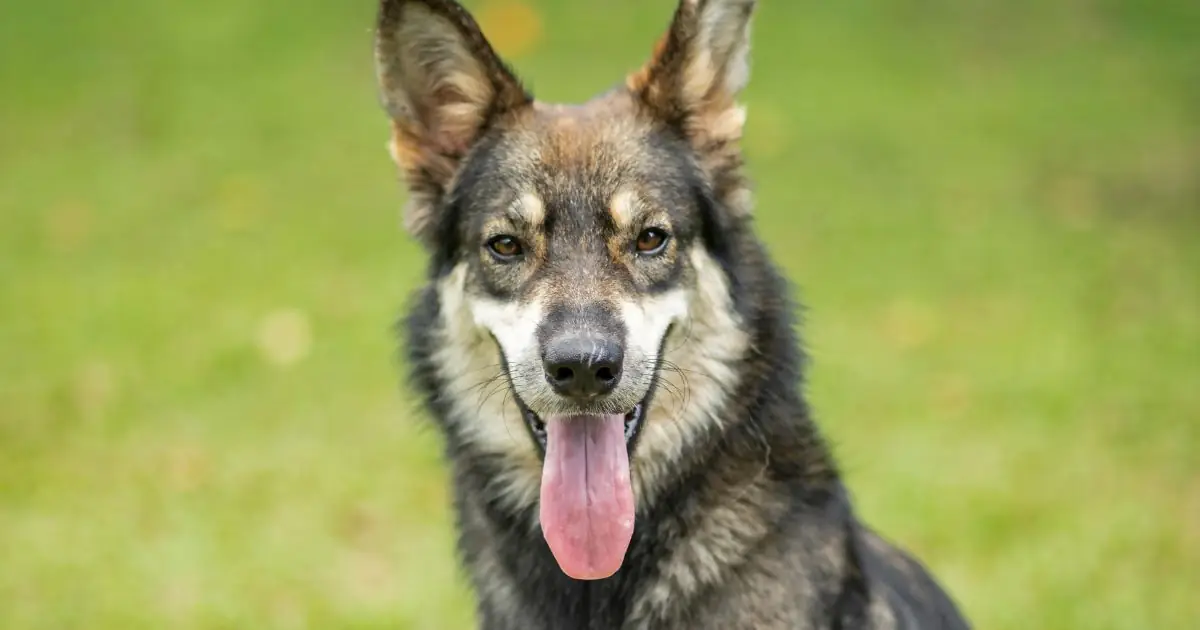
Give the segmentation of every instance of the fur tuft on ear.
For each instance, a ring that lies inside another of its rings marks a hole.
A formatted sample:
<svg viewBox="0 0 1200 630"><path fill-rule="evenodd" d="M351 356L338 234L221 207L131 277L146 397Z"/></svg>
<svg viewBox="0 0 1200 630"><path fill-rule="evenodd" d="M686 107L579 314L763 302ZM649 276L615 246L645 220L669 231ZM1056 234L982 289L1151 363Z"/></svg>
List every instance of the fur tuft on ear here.
<svg viewBox="0 0 1200 630"><path fill-rule="evenodd" d="M507 66L498 57L469 13L454 0L382 0L378 15L375 45L376 68L382 103L392 119L391 155L405 176L410 193L409 207L405 210L405 225L411 233L429 243L433 216L463 160L489 122L497 116L529 105L533 100Z"/></svg>
<svg viewBox="0 0 1200 630"><path fill-rule="evenodd" d="M660 40L650 61L640 71L628 77L627 86L657 118L681 128L699 155L701 163L716 185L718 195L725 198L735 212L748 212L748 201L739 176L742 159L738 146L745 124L745 109L737 103L737 98L748 82L750 24L756 0L681 0L669 30Z"/></svg>

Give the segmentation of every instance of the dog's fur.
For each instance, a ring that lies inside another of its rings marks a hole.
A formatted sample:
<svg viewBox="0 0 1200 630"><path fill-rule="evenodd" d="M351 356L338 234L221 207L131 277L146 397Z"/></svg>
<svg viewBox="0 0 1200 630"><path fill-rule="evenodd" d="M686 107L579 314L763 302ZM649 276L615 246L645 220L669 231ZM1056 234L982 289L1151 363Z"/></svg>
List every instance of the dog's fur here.
<svg viewBox="0 0 1200 630"><path fill-rule="evenodd" d="M376 58L383 103L392 120L391 152L411 191L405 224L429 251L428 283L416 296L405 324L413 380L444 436L453 481L460 553L476 591L479 624L486 629L662 628L666 629L967 628L952 602L918 562L877 536L856 518L834 462L812 421L800 388L803 359L794 331L789 289L751 229L751 200L738 146L746 113L735 100L748 79L748 42L753 0L683 0L648 64L619 86L581 106L548 105L534 100L492 49L469 14L452 0L383 0L378 21ZM543 453L536 435L536 418L554 413L623 412L644 401L644 416L629 446L637 522L623 566L607 580L576 581L560 570L539 529L538 506ZM624 346L625 366L617 388L587 409L555 393L541 371L546 337L565 330L611 335ZM632 244L651 226L668 235L662 251L645 257ZM510 235L523 249L509 260L487 249L496 235Z"/></svg>

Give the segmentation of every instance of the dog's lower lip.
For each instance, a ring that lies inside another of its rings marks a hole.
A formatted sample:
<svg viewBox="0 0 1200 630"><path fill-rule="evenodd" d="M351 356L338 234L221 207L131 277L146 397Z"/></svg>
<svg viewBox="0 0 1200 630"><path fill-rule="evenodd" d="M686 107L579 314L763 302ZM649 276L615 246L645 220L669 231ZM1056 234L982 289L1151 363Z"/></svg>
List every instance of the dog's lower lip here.
<svg viewBox="0 0 1200 630"><path fill-rule="evenodd" d="M625 425L625 439L627 443L632 439L635 434L644 414L644 410L643 403L638 403L630 412L626 414L624 421Z"/></svg>
<svg viewBox="0 0 1200 630"><path fill-rule="evenodd" d="M545 423L531 410L525 410L525 418L535 437L544 450L546 444L547 436Z"/></svg>

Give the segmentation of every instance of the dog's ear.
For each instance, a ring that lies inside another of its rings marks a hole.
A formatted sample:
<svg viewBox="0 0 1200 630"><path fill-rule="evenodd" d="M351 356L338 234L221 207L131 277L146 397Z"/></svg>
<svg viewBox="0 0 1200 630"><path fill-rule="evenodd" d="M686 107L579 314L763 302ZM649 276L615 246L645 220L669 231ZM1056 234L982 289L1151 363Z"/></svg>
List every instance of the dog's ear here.
<svg viewBox="0 0 1200 630"><path fill-rule="evenodd" d="M739 144L745 121L745 110L736 101L749 79L749 28L756 0L681 0L669 30L660 40L650 61L639 71L628 78L627 87L645 104L652 115L682 130L699 155L702 166L713 180L719 195L740 192L738 172L742 162ZM735 211L748 211L748 200L728 198Z"/></svg>
<svg viewBox="0 0 1200 630"><path fill-rule="evenodd" d="M490 121L497 116L530 105L532 98L492 48L469 13L453 0L381 0L375 39L376 70L383 104L392 120L393 132L389 147L393 158L404 174L411 195L405 214L405 225L411 233L428 243L432 237L433 215L465 156Z"/></svg>

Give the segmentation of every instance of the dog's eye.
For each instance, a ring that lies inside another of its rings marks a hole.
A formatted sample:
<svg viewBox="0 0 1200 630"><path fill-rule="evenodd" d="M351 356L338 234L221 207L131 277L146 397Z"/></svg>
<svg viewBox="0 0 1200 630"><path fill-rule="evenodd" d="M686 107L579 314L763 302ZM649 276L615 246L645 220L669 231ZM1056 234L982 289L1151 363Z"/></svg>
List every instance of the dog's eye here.
<svg viewBox="0 0 1200 630"><path fill-rule="evenodd" d="M666 232L657 228L648 228L641 231L638 236L636 244L637 253L645 255L653 255L661 253L664 249L668 238Z"/></svg>
<svg viewBox="0 0 1200 630"><path fill-rule="evenodd" d="M491 238L487 243L488 249L498 258L502 260L507 260L515 258L521 255L523 251L521 244L516 238L506 235L502 235Z"/></svg>

